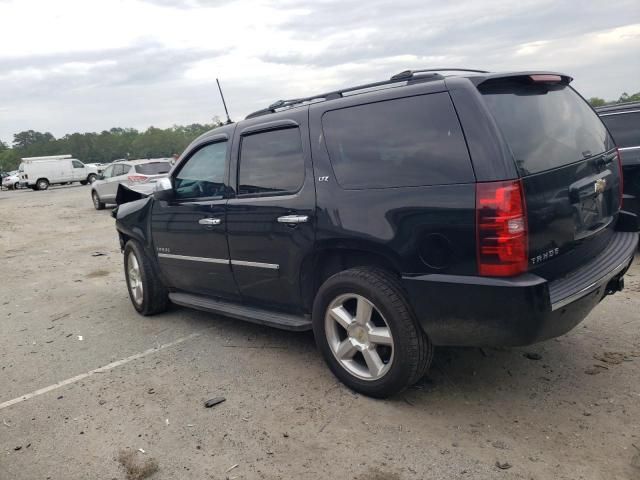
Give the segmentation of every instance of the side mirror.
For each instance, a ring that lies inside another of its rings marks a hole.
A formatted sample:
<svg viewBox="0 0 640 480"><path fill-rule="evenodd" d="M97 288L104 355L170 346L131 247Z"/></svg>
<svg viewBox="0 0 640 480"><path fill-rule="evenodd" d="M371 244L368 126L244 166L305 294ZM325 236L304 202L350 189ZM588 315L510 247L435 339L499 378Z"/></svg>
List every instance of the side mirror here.
<svg viewBox="0 0 640 480"><path fill-rule="evenodd" d="M174 196L174 192L172 182L170 178L166 177L159 179L156 183L153 194L156 199L161 200L167 201L172 200Z"/></svg>
<svg viewBox="0 0 640 480"><path fill-rule="evenodd" d="M99 180L104 180L104 178L105 178L103 174L98 174L96 178Z"/></svg>

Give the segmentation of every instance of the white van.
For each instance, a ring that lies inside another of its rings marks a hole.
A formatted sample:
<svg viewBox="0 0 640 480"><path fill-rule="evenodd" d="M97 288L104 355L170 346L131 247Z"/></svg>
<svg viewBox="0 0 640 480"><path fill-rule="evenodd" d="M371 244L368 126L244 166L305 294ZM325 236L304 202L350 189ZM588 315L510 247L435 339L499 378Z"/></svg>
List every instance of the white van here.
<svg viewBox="0 0 640 480"><path fill-rule="evenodd" d="M19 167L21 186L27 186L35 190L46 190L50 185L57 184L64 184L74 182L79 182L84 185L94 182L97 178L98 172L96 167L87 165L69 155L60 155L58 156L34 157L21 158L22 162Z"/></svg>

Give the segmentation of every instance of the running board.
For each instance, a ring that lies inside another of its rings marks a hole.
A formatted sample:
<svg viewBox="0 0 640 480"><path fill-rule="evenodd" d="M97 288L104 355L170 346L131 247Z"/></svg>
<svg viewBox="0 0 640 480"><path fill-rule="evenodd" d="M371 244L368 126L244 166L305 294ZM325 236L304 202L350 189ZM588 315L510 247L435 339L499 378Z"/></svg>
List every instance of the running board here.
<svg viewBox="0 0 640 480"><path fill-rule="evenodd" d="M169 293L169 299L175 304L217 314L242 320L254 323L291 331L306 331L312 329L312 324L310 319L301 316L284 313L275 312L256 307L248 306L212 298L196 295L184 293Z"/></svg>

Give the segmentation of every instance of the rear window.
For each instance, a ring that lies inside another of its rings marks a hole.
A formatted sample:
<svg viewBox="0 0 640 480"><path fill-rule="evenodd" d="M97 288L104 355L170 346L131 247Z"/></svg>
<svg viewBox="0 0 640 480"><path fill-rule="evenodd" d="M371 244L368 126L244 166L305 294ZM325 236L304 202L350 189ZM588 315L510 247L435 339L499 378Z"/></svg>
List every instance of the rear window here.
<svg viewBox="0 0 640 480"><path fill-rule="evenodd" d="M152 175L165 174L170 171L171 166L169 162L151 162L153 163L148 163L136 165L135 168L136 172L145 175Z"/></svg>
<svg viewBox="0 0 640 480"><path fill-rule="evenodd" d="M614 146L604 126L597 115L581 97L569 86L563 85L533 84L517 80L485 83L479 88L489 109L493 115L512 152L520 174L523 176L563 166L606 151Z"/></svg>
<svg viewBox="0 0 640 480"><path fill-rule="evenodd" d="M610 113L601 115L602 120L608 128L614 140L619 147L624 148L640 146L640 110L627 113Z"/></svg>
<svg viewBox="0 0 640 480"><path fill-rule="evenodd" d="M330 158L338 182L343 188L352 189L417 186L473 182L474 177L466 145L457 116L448 93L432 94L391 100L334 110L324 114L322 120L323 129Z"/></svg>

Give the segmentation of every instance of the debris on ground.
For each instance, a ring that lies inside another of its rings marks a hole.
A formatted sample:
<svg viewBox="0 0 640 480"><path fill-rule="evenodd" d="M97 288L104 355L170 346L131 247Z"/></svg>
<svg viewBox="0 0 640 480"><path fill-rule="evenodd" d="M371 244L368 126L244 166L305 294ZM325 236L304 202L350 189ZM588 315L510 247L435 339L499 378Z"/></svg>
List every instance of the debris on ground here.
<svg viewBox="0 0 640 480"><path fill-rule="evenodd" d="M92 253L92 256L95 257L101 256L105 256L107 255L106 253L95 251L97 252Z"/></svg>
<svg viewBox="0 0 640 480"><path fill-rule="evenodd" d="M603 362L608 364L615 365L622 363L625 359L625 354L618 352L613 352L607 351L600 354L595 354L594 357L595 359Z"/></svg>
<svg viewBox="0 0 640 480"><path fill-rule="evenodd" d="M496 464L496 467L502 470L506 470L512 468L512 466L510 463L506 462L503 463L499 461L496 461L495 466Z"/></svg>
<svg viewBox="0 0 640 480"><path fill-rule="evenodd" d="M497 441L492 442L492 446L497 449L507 449L507 447L505 443L499 440Z"/></svg>
<svg viewBox="0 0 640 480"><path fill-rule="evenodd" d="M523 354L524 357L531 360L541 360L542 358L543 357L539 354L534 352L527 352Z"/></svg>
<svg viewBox="0 0 640 480"><path fill-rule="evenodd" d="M229 473L232 470L238 467L239 465L240 464L235 464L233 465L226 470L225 473Z"/></svg>
<svg viewBox="0 0 640 480"><path fill-rule="evenodd" d="M126 474L127 480L142 480L149 477L158 471L159 467L157 461L152 458L146 458L144 461L138 458L136 451L130 450L121 450L118 455L117 461L124 467Z"/></svg>
<svg viewBox="0 0 640 480"><path fill-rule="evenodd" d="M600 373L604 371L604 370L608 370L608 367L607 367L603 365L594 364L593 366L585 370L585 373L591 375L595 375Z"/></svg>
<svg viewBox="0 0 640 480"><path fill-rule="evenodd" d="M640 448L634 444L631 445L637 450L636 454L632 457L631 464L632 467L637 470L640 470Z"/></svg>
<svg viewBox="0 0 640 480"><path fill-rule="evenodd" d="M226 399L225 397L216 397L214 398L209 400L204 403L206 404L204 404L206 408L210 408L223 402L227 400Z"/></svg>
<svg viewBox="0 0 640 480"><path fill-rule="evenodd" d="M15 448L14 446L14 451L18 451L22 449L22 446L16 446Z"/></svg>

